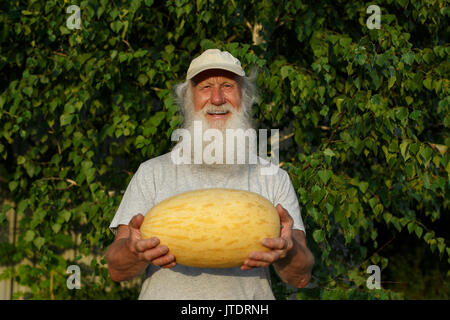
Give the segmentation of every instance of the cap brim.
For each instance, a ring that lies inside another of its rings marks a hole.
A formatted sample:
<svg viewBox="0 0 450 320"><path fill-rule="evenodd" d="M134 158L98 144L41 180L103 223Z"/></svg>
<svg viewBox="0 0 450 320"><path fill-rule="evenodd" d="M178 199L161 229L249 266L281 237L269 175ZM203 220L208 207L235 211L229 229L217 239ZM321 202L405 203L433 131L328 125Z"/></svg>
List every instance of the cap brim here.
<svg viewBox="0 0 450 320"><path fill-rule="evenodd" d="M219 69L229 71L236 74L240 76L245 76L245 72L238 66L233 65L221 64L213 63L215 64L210 64L204 65L199 68L196 68L192 70L188 70L186 78L188 80L192 79L194 77L200 73L207 70L212 69Z"/></svg>

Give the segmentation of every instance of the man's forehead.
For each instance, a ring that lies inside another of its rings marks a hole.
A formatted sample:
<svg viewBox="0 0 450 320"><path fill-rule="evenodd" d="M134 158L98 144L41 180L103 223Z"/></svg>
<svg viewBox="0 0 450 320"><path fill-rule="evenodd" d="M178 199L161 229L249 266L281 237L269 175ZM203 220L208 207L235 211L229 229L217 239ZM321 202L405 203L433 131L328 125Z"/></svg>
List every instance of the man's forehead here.
<svg viewBox="0 0 450 320"><path fill-rule="evenodd" d="M222 80L238 81L239 77L238 75L229 71L220 69L209 69L202 72L197 75L192 79L195 84L201 83L201 82L209 80L213 80L214 78L218 78Z"/></svg>

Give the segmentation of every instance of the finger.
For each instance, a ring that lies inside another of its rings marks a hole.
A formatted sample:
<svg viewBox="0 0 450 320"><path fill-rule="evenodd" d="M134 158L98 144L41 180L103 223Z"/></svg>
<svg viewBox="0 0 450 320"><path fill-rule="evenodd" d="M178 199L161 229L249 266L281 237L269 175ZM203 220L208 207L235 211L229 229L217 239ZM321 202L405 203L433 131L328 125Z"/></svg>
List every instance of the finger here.
<svg viewBox="0 0 450 320"><path fill-rule="evenodd" d="M277 250L285 250L290 249L289 246L289 241L282 237L277 237L279 238L266 238L261 241L262 245L270 249Z"/></svg>
<svg viewBox="0 0 450 320"><path fill-rule="evenodd" d="M143 221L144 221L144 216L142 214L138 214L134 216L133 217L129 223L129 227L135 229L140 229L141 226Z"/></svg>
<svg viewBox="0 0 450 320"><path fill-rule="evenodd" d="M150 237L152 238L141 240L137 240L135 243L135 248L136 252L141 253L145 252L147 250L152 249L159 245L160 242L158 238L154 237Z"/></svg>
<svg viewBox="0 0 450 320"><path fill-rule="evenodd" d="M281 226L280 237L286 239L291 239L292 235L293 220L292 218L287 211L283 209L278 211L280 216L280 222Z"/></svg>
<svg viewBox="0 0 450 320"><path fill-rule="evenodd" d="M247 265L243 264L240 268L242 270L250 270L254 268Z"/></svg>
<svg viewBox="0 0 450 320"><path fill-rule="evenodd" d="M249 254L249 258L245 260L251 263L246 263L250 266L255 266L254 263L257 262L261 262L269 264L274 262L281 258L284 254L284 251L280 250L273 250L269 252L253 252Z"/></svg>
<svg viewBox="0 0 450 320"><path fill-rule="evenodd" d="M176 262L174 262L161 266L161 268L172 268L176 266Z"/></svg>
<svg viewBox="0 0 450 320"><path fill-rule="evenodd" d="M269 266L270 264L270 262L260 260L248 259L244 262L244 266L248 268L265 267Z"/></svg>
<svg viewBox="0 0 450 320"><path fill-rule="evenodd" d="M276 207L278 213L280 217L280 222L282 226L282 228L292 229L293 225L293 220L288 211L281 206L283 205L278 204Z"/></svg>
<svg viewBox="0 0 450 320"><path fill-rule="evenodd" d="M140 259L143 260L148 261L146 262L151 263L156 259L167 254L169 250L168 250L167 246L162 245L157 247L146 251L142 253L140 253Z"/></svg>
<svg viewBox="0 0 450 320"><path fill-rule="evenodd" d="M167 254L165 255L160 257L153 260L152 263L153 264L157 266L164 267L169 267L175 263L175 256L172 254Z"/></svg>

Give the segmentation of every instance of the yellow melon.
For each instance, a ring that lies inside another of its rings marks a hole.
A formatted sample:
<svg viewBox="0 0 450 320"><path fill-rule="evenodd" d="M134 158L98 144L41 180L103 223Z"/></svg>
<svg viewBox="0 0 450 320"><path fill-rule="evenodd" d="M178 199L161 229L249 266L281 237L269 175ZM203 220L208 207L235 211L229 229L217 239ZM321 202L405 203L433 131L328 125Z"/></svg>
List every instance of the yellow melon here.
<svg viewBox="0 0 450 320"><path fill-rule="evenodd" d="M154 236L160 239L160 243L168 246L169 250L176 258L177 263L194 267L217 268L226 268L240 266L252 251L269 251L261 243L262 239L278 237L280 233L280 222L278 212L271 202L259 194L240 190L215 188L217 189L204 189L191 191L176 195L161 202L148 211L141 227L141 234L143 239Z"/></svg>

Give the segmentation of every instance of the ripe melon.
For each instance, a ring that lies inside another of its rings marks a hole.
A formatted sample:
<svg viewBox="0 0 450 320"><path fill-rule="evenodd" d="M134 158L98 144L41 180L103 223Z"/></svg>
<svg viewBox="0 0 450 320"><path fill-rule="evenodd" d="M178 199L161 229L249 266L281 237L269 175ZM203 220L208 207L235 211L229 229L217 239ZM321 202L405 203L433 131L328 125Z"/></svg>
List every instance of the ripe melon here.
<svg viewBox="0 0 450 320"><path fill-rule="evenodd" d="M145 217L141 227L141 234L143 239L154 236L160 239L160 243L168 246L169 250L176 258L178 264L194 267L217 268L226 268L240 266L252 251L269 251L261 243L261 239L279 237L280 233L280 219L277 211L270 201L258 194L252 192L230 189L204 189L191 191L176 195L161 202L149 210Z"/></svg>

